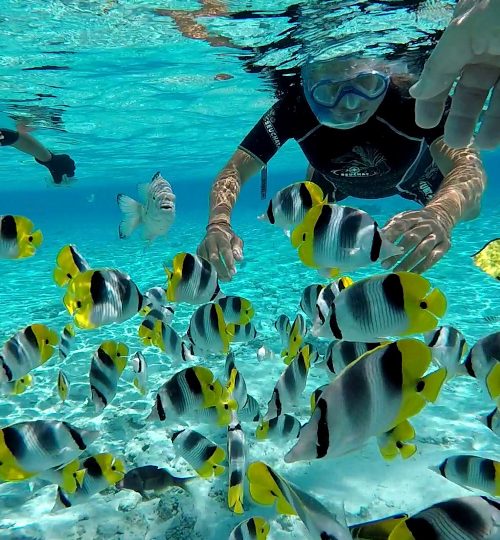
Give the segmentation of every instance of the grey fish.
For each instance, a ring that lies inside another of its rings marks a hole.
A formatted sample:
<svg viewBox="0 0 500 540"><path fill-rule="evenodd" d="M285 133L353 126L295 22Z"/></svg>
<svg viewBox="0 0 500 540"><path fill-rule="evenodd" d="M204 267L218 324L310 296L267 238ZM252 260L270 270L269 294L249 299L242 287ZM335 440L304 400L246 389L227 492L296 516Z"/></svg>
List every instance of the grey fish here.
<svg viewBox="0 0 500 540"><path fill-rule="evenodd" d="M129 238L133 232L139 225L143 225L143 236L145 240L152 241L157 237L166 235L168 232L175 218L175 196L169 183L157 172L153 177L149 184L143 184L138 187L139 194L143 200L143 204L123 194L119 194L117 198L118 206L124 215L119 227L119 236L123 239Z"/></svg>

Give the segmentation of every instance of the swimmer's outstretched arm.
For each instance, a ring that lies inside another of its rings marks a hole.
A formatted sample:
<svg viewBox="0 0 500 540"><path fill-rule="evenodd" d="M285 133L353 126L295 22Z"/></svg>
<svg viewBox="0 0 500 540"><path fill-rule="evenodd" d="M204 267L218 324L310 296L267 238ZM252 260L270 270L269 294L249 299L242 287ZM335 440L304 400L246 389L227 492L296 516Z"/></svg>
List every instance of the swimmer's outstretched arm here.
<svg viewBox="0 0 500 540"><path fill-rule="evenodd" d="M441 137L431 145L431 152L434 160L443 174L444 178L439 189L431 200L423 209L398 214L391 219L384 228L386 236L390 241L397 242L404 250L401 256L393 257L385 261L383 266L388 269L395 264L394 271L410 271L422 273L439 261L451 246L451 234L454 226L461 221L473 219L480 213L481 199L486 187L487 177L477 150L472 148L454 149L444 143Z"/></svg>
<svg viewBox="0 0 500 540"><path fill-rule="evenodd" d="M238 149L216 178L211 190L209 202L209 218L206 235L198 248L198 254L214 264L221 280L230 280L236 271L235 262L243 259L243 242L233 231L231 227L231 213L238 198L242 186L265 165L258 159L242 149Z"/></svg>
<svg viewBox="0 0 500 540"><path fill-rule="evenodd" d="M0 128L0 146L12 146L17 149L32 156L40 161L45 162L50 160L52 155L38 140L28 134L8 129Z"/></svg>
<svg viewBox="0 0 500 540"><path fill-rule="evenodd" d="M460 149L453 149L445 143L443 138L438 138L431 146L431 153L444 178L439 188L433 198L426 206L435 210L449 220L450 229L459 222L476 218L480 214L481 200L487 185L487 176L481 159L477 150L471 147Z"/></svg>
<svg viewBox="0 0 500 540"><path fill-rule="evenodd" d="M34 157L37 162L45 166L49 171L55 184L62 184L65 177L74 178L75 170L75 164L72 158L66 154L55 154L48 150L36 139L27 133L3 128L0 128L0 146L11 146L21 151Z"/></svg>

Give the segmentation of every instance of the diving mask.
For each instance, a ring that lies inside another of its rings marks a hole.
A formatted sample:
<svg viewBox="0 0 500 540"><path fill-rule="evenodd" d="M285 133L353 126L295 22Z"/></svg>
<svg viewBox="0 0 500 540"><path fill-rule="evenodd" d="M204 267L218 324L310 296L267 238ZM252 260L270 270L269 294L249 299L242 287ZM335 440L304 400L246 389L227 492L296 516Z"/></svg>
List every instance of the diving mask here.
<svg viewBox="0 0 500 540"><path fill-rule="evenodd" d="M373 101L380 98L386 92L389 85L389 76L374 70L357 73L353 78L340 81L332 79L321 80L313 85L310 91L312 98L320 105L330 108L336 108L345 96L356 96L369 101Z"/></svg>
<svg viewBox="0 0 500 540"><path fill-rule="evenodd" d="M376 109L374 102L382 98L387 91L390 81L389 75L379 71L371 69L360 70L355 73L338 72L332 61L328 66L321 62L318 64L307 64L303 67L302 74L304 93L311 109L322 124L331 127L342 129L352 128L366 121ZM334 76L337 71L338 77Z"/></svg>

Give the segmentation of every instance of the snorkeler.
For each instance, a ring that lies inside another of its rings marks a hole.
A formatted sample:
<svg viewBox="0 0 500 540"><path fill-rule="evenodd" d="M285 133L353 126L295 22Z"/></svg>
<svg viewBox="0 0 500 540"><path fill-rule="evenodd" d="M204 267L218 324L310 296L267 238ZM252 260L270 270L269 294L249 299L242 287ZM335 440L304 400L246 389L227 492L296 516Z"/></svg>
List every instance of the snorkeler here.
<svg viewBox="0 0 500 540"><path fill-rule="evenodd" d="M59 185L66 182L68 178L74 177L75 171L75 164L72 158L66 154L55 154L44 147L41 143L24 131L18 131L2 128L0 128L0 146L12 146L17 149L34 157L36 161L48 169L52 177L55 184Z"/></svg>
<svg viewBox="0 0 500 540"><path fill-rule="evenodd" d="M456 148L464 147L470 143L478 120L489 95L492 90L490 102L488 108L482 115L482 123L474 140L475 145L480 148L493 148L500 144L500 0L461 0L457 6L452 20L426 64L422 73L420 81L409 91L416 100L416 123L423 128L432 128L438 125L444 111L447 96L456 80L457 84L452 97L452 104L445 127L444 138L447 144Z"/></svg>
<svg viewBox="0 0 500 540"><path fill-rule="evenodd" d="M414 80L410 76L396 73L389 63L373 59L329 58L327 50L322 53L323 60L317 58L307 61L302 68L302 86L297 89L291 88L259 121L244 139L214 182L210 195L209 220L205 237L198 248L198 254L214 263L222 281L231 279L235 272L235 262L243 259L243 241L232 231L230 217L242 185L266 165L286 141L293 138L298 142L310 164L310 179L319 185L329 198L338 201L350 196L374 199L398 194L420 204L423 208L398 214L389 221L385 228L385 235L389 241L397 241L404 249L403 254L386 260L383 266L388 268L397 263L395 270L423 272L437 262L450 248L452 228L461 220L472 219L478 215L486 181L486 175L477 151L472 148L453 150L442 141L445 117L436 128L429 130L420 129L414 121L414 101L407 92Z"/></svg>

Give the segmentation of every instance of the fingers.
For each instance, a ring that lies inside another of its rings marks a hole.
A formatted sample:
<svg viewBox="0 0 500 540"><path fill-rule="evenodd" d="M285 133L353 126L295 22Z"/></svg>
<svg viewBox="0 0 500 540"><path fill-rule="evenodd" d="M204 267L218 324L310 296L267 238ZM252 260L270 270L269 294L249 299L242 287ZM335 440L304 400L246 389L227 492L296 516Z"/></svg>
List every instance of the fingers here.
<svg viewBox="0 0 500 540"><path fill-rule="evenodd" d="M204 243L207 254L206 259L210 261L214 266L218 274L219 278L223 281L228 281L232 278L225 266L222 262L220 256L220 249L219 243L217 238L212 235L208 235L205 239Z"/></svg>
<svg viewBox="0 0 500 540"><path fill-rule="evenodd" d="M416 265L424 255L418 252L418 248L429 239L435 243L427 249L430 251L435 246L436 236L433 232L433 227L428 223L424 223L416 226L405 232L398 243L399 246L403 248L403 253L389 258L382 262L382 267L386 269L401 261L394 269L394 271L406 271ZM427 248L427 243L423 247Z"/></svg>
<svg viewBox="0 0 500 540"><path fill-rule="evenodd" d="M415 106L415 121L418 126L424 129L432 129L438 125L442 117L451 86L446 89L446 90L439 94L434 98L426 100L417 99Z"/></svg>
<svg viewBox="0 0 500 540"><path fill-rule="evenodd" d="M450 246L445 244L440 244L433 250L431 252L427 257L414 267L413 272L421 274L429 269L440 260L449 249Z"/></svg>
<svg viewBox="0 0 500 540"><path fill-rule="evenodd" d="M448 118L445 127L444 139L447 144L455 148L462 148L466 146L471 142L477 122L481 113L489 92L496 82L498 77L498 70L492 70L491 66L482 64L466 66L463 73L458 82L452 99L452 103Z"/></svg>
<svg viewBox="0 0 500 540"><path fill-rule="evenodd" d="M493 148L500 144L500 68L498 68L498 81L495 86L493 91L488 109L483 115L482 120L482 124L478 134L475 139L475 143L479 148L484 149Z"/></svg>
<svg viewBox="0 0 500 540"><path fill-rule="evenodd" d="M231 246L229 242L225 242L219 246L219 257L223 265L224 265L227 277L230 280L236 272L235 263Z"/></svg>
<svg viewBox="0 0 500 540"><path fill-rule="evenodd" d="M393 218L383 227L382 231L386 239L390 242L394 243L407 231L410 226L409 222L405 218L398 215Z"/></svg>
<svg viewBox="0 0 500 540"><path fill-rule="evenodd" d="M231 241L232 252L235 260L238 261L242 261L243 259L243 242L238 236L234 235Z"/></svg>

